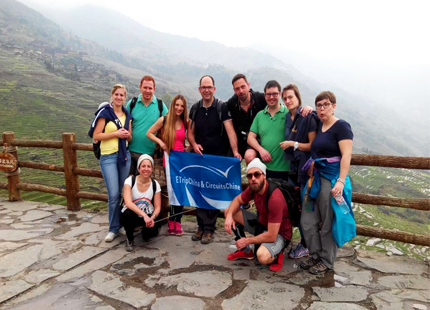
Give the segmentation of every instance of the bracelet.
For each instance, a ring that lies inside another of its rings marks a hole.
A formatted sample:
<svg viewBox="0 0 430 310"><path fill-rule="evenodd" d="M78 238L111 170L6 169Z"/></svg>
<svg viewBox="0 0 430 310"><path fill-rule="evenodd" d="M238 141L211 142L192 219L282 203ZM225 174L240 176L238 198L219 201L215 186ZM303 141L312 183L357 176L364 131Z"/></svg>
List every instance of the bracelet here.
<svg viewBox="0 0 430 310"><path fill-rule="evenodd" d="M345 185L345 180L344 180L340 178L339 178L335 181L340 182Z"/></svg>

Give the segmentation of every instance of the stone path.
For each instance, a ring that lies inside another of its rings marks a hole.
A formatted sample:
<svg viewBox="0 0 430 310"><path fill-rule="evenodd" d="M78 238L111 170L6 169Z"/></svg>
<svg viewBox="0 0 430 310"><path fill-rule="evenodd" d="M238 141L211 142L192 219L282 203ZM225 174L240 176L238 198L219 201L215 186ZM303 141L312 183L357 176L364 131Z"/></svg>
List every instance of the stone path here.
<svg viewBox="0 0 430 310"><path fill-rule="evenodd" d="M428 263L404 257L388 256L384 253L356 251L352 248L340 248L334 271L322 276L314 276L297 268L298 261L285 258L283 271L276 273L270 272L266 266L261 266L255 261L242 261L230 262L226 260L227 254L233 251L231 237L222 231L217 232L214 243L206 245L191 241L190 237L196 227L194 223L184 223L185 234L181 237L167 235L165 226L159 236L149 242L144 242L137 236L135 252L127 253L124 247L125 237L120 236L111 243L103 242L108 226L107 214L82 211L75 213L67 211L64 207L28 202L11 203L0 200L0 309L59 309L63 310L74 309L103 310L122 309L198 310L219 309L292 309L329 310L344 309L413 310L430 309L430 276Z"/></svg>

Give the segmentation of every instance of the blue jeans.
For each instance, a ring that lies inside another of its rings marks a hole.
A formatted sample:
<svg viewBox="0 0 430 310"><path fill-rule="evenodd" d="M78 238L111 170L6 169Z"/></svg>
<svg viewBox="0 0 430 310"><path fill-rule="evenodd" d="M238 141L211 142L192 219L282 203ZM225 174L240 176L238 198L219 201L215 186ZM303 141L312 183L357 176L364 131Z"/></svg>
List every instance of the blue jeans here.
<svg viewBox="0 0 430 310"><path fill-rule="evenodd" d="M120 226L119 220L121 211L120 207L121 195L125 180L129 174L130 168L131 160L127 161L126 165L120 166L117 159L119 154L115 153L113 154L105 155L101 155L100 162L101 170L108 193L108 202L109 224L109 232L118 233ZM127 150L127 158L131 158L129 153Z"/></svg>

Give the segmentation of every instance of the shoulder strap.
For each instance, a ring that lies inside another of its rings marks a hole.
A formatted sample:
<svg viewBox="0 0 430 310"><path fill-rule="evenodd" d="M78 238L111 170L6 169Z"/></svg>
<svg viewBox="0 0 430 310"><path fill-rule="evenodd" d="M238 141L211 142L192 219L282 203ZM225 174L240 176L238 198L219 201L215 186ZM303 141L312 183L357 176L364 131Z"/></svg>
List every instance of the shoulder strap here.
<svg viewBox="0 0 430 310"><path fill-rule="evenodd" d="M219 118L219 120L221 124L221 131L220 135L224 134L223 133L224 126L222 120L222 106L223 102L222 102L216 98L215 97L216 103L216 108Z"/></svg>
<svg viewBox="0 0 430 310"><path fill-rule="evenodd" d="M133 188L135 184L136 178L136 176L132 175L132 183L131 188Z"/></svg>
<svg viewBox="0 0 430 310"><path fill-rule="evenodd" d="M195 104L193 104L190 110L189 117L189 119L191 119L190 129L192 127L194 123L194 119L197 109L196 104L199 104L197 103Z"/></svg>
<svg viewBox="0 0 430 310"><path fill-rule="evenodd" d="M162 100L157 98L158 103L158 107L160 115L160 117L162 116L163 108L163 102Z"/></svg>
<svg viewBox="0 0 430 310"><path fill-rule="evenodd" d="M265 205L267 213L269 213L268 204L269 199L275 189L278 187L276 183L274 182L270 182L269 180L271 179L267 179L268 185L268 190L267 188L266 196Z"/></svg>
<svg viewBox="0 0 430 310"><path fill-rule="evenodd" d="M151 179L152 182L153 196L151 200L151 203L154 207L154 199L156 191L156 183L154 179Z"/></svg>
<svg viewBox="0 0 430 310"><path fill-rule="evenodd" d="M131 102L130 105L130 114L132 114L132 110L133 110L136 104L138 99L137 97L133 97Z"/></svg>

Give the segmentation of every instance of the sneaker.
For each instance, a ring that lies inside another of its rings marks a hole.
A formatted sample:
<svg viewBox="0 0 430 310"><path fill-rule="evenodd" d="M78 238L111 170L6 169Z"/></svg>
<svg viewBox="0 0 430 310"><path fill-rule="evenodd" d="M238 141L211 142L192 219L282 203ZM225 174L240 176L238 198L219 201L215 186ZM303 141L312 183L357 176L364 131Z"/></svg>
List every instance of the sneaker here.
<svg viewBox="0 0 430 310"><path fill-rule="evenodd" d="M311 257L305 261L300 262L300 265L299 263L300 268L305 269L303 270L308 270L312 267L316 265L319 262Z"/></svg>
<svg viewBox="0 0 430 310"><path fill-rule="evenodd" d="M125 228L123 227L120 228L118 233L121 235L125 236L126 234Z"/></svg>
<svg viewBox="0 0 430 310"><path fill-rule="evenodd" d="M105 242L109 242L108 243L113 241L118 235L118 233L109 232L105 238Z"/></svg>
<svg viewBox="0 0 430 310"><path fill-rule="evenodd" d="M181 223L179 222L174 222L175 226L175 235L179 236L183 235L183 232L181 227Z"/></svg>
<svg viewBox="0 0 430 310"><path fill-rule="evenodd" d="M192 241L199 241L201 240L203 235L203 231L197 230L194 234L193 236L192 234Z"/></svg>
<svg viewBox="0 0 430 310"><path fill-rule="evenodd" d="M213 233L209 232L207 232L203 234L201 241L202 244L208 244L212 242L213 240Z"/></svg>
<svg viewBox="0 0 430 310"><path fill-rule="evenodd" d="M171 221L168 221L168 228L167 232L168 234L173 235L175 234L175 222Z"/></svg>
<svg viewBox="0 0 430 310"><path fill-rule="evenodd" d="M309 250L306 248L300 243L299 243L294 250L290 251L290 252L288 256L293 259L297 259L309 256Z"/></svg>
<svg viewBox="0 0 430 310"><path fill-rule="evenodd" d="M126 241L125 248L127 252L132 252L134 249L134 241L130 241L127 239Z"/></svg>
<svg viewBox="0 0 430 310"><path fill-rule="evenodd" d="M243 250L239 250L233 253L228 254L227 259L230 261L234 261L240 259L246 259L251 260L254 258L254 254L252 250L251 249L249 253L247 253Z"/></svg>
<svg viewBox="0 0 430 310"><path fill-rule="evenodd" d="M274 271L272 272L277 272L281 270L283 266L284 254L283 250L282 252L278 254L273 263L269 266L269 270Z"/></svg>
<svg viewBox="0 0 430 310"><path fill-rule="evenodd" d="M309 271L310 273L315 275L322 274L329 270L329 268L325 266L323 262L320 259L315 265L309 268Z"/></svg>

